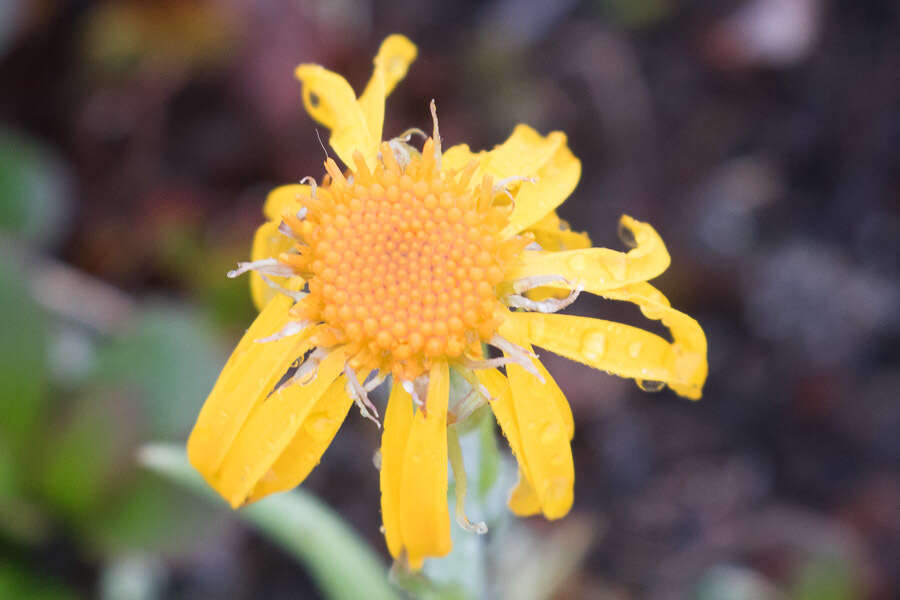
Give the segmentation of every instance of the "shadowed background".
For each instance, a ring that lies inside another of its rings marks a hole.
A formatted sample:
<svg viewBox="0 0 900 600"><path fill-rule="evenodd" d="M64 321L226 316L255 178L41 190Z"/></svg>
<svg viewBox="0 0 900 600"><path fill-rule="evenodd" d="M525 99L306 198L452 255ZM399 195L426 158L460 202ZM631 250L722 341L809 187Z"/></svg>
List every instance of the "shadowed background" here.
<svg viewBox="0 0 900 600"><path fill-rule="evenodd" d="M517 2L194 0L89 2L7 0L0 5L0 537L0 598L289 598L317 594L300 565L234 519L134 466L133 452L144 440L183 440L229 349L253 317L246 281L225 279L225 272L248 253L267 190L322 172L323 151L292 72L298 62L320 62L362 89L381 38L397 31L419 44L419 58L388 101L385 136L429 125L428 100L436 99L444 143L490 149L522 121L542 131L563 130L584 167L581 183L559 213L598 244L620 248L615 225L622 212L654 225L667 243L673 266L655 282L676 307L699 319L709 338L710 375L702 402L692 403L547 355L543 358L574 406L576 494L572 515L556 525L528 519L526 530L560 552L555 598L892 598L900 596L900 343L900 7L894 2L828 2L824 0L526 0ZM336 509L382 554L377 474L370 461L380 435L353 412L306 486ZM574 312L644 324L637 310L582 296Z"/></svg>

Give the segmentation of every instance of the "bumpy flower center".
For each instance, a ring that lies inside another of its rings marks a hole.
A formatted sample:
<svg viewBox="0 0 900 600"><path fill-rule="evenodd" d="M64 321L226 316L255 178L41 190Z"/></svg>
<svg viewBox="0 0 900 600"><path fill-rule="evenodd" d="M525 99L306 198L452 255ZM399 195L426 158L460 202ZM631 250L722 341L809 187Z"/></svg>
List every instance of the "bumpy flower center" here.
<svg viewBox="0 0 900 600"><path fill-rule="evenodd" d="M505 268L528 241L522 238L503 241L498 235L507 221L509 205L494 204L495 192L489 176L471 190L469 184L475 168L474 164L458 173L441 172L431 138L425 144L420 155L412 153L403 167L391 147L383 143L379 163L372 172L358 155L352 178L345 178L332 160L325 164L329 176L310 201L305 214L286 220L301 241L295 253L279 257L308 280L310 294L294 310L303 319L324 324L319 329L320 345L347 344L355 368L376 368L411 379L424 372L435 358L481 357L481 343L494 336L501 307L496 288L504 278ZM407 150L400 150L399 158L405 163Z"/></svg>

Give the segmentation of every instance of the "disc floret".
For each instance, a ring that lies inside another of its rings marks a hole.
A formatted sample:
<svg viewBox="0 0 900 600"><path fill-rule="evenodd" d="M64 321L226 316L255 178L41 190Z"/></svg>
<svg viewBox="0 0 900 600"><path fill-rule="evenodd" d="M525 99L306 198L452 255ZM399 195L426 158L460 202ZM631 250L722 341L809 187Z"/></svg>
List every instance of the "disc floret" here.
<svg viewBox="0 0 900 600"><path fill-rule="evenodd" d="M498 298L497 285L503 282L507 266L529 242L524 236L503 240L499 234L508 221L509 203L495 203L495 189L491 177L485 176L477 186L470 186L477 164L450 173L441 171L433 137L427 139L421 153L401 148L400 157L388 142L383 144L374 170L368 167L359 152L354 157L355 169L345 177L332 159L326 161L327 178L309 199L305 214L286 217L286 222L299 240L294 252L282 254L278 259L307 280L310 294L293 308L295 318L322 324L316 331L318 345L346 344L353 369L377 369L410 380L427 371L434 359L474 359L482 356L482 345L495 335L505 308Z"/></svg>

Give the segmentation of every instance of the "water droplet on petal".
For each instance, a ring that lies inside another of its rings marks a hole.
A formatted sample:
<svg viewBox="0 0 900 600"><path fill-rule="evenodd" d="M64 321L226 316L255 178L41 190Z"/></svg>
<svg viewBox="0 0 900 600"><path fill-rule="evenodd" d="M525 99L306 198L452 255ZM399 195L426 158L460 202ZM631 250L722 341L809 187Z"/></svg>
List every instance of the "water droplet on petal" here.
<svg viewBox="0 0 900 600"><path fill-rule="evenodd" d="M563 467L566 463L566 458L564 454L557 454L552 458L550 462L553 467L558 469Z"/></svg>
<svg viewBox="0 0 900 600"><path fill-rule="evenodd" d="M586 260L583 254L579 253L576 253L568 259L567 263L568 267L574 271L583 271L586 267Z"/></svg>
<svg viewBox="0 0 900 600"><path fill-rule="evenodd" d="M606 338L605 334L598 331L590 331L584 335L582 342L582 351L586 359L590 361L595 361L600 359L606 351Z"/></svg>
<svg viewBox="0 0 900 600"><path fill-rule="evenodd" d="M549 445L555 441L559 434L560 428L556 423L547 423L543 428L541 432L540 439L541 443L545 445Z"/></svg>
<svg viewBox="0 0 900 600"><path fill-rule="evenodd" d="M641 342L634 342L629 346L629 350L628 350L630 357L635 359L639 358L641 351L643 346Z"/></svg>
<svg viewBox="0 0 900 600"><path fill-rule="evenodd" d="M643 380L639 379L635 381L640 389L646 392L658 392L662 390L665 386L665 382L661 381L651 380Z"/></svg>

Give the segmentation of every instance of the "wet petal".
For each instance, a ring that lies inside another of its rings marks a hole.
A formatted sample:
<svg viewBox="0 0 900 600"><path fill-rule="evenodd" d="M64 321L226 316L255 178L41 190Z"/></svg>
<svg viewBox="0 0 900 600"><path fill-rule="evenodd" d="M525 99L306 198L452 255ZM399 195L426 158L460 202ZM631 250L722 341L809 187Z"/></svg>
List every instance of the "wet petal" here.
<svg viewBox="0 0 900 600"><path fill-rule="evenodd" d="M482 173L491 175L497 180L516 176L529 177L539 175L541 171L555 156L559 150L565 147L567 137L561 132L552 132L545 137L529 126L521 124L516 126L508 139L487 153L482 164Z"/></svg>
<svg viewBox="0 0 900 600"><path fill-rule="evenodd" d="M288 313L293 301L285 296L277 296L266 306L247 331L231 355L201 410L187 444L188 454L191 464L212 484L223 459L251 412L272 390L293 361L310 346L305 333L266 343L258 343L254 341L279 331L291 320Z"/></svg>
<svg viewBox="0 0 900 600"><path fill-rule="evenodd" d="M258 228L254 237L251 254L251 260L255 261L267 258L277 257L283 252L290 250L294 245L293 241L278 231L279 222L269 221ZM251 297L257 310L261 310L279 293L265 282L261 274L255 271L251 271L250 278ZM288 287L289 277L268 276L271 281L284 287Z"/></svg>
<svg viewBox="0 0 900 600"><path fill-rule="evenodd" d="M572 153L565 144L565 136L559 134L562 138L562 143L549 161L545 163L535 175L537 179L534 183L524 182L519 185L518 191L515 195L514 206L509 218L509 223L500 235L512 236L533 225L559 206L575 189L581 174L581 163Z"/></svg>
<svg viewBox="0 0 900 600"><path fill-rule="evenodd" d="M386 98L392 91L399 81L405 77L409 66L416 58L417 52L416 46L407 38L401 35L394 34L385 39L382 43L374 60L374 69L373 74L359 100L359 105L365 117L372 139L380 141L383 137L382 132Z"/></svg>
<svg viewBox="0 0 900 600"><path fill-rule="evenodd" d="M339 429L353 403L346 391L346 379L341 375L331 384L327 390L313 405L299 430L281 455L253 489L247 502L254 502L270 494L291 489L300 484L318 463Z"/></svg>
<svg viewBox="0 0 900 600"><path fill-rule="evenodd" d="M402 473L406 447L413 420L413 403L411 397L396 380L392 387L385 416L381 447L381 464L380 475L382 516L386 541L391 557L398 558L404 549L401 525L400 501L402 489Z"/></svg>
<svg viewBox="0 0 900 600"><path fill-rule="evenodd" d="M302 184L291 184L278 187L269 192L264 205L263 212L267 219L271 221L280 222L284 214L289 213L294 214L303 206L304 200L310 196L311 190L310 186Z"/></svg>
<svg viewBox="0 0 900 600"><path fill-rule="evenodd" d="M472 152L467 144L458 144L443 151L441 162L441 167L443 171L456 171L462 169L473 161L479 162L487 152ZM474 186L477 183L474 178L469 184Z"/></svg>
<svg viewBox="0 0 900 600"><path fill-rule="evenodd" d="M537 494L543 514L549 519L559 519L567 514L573 501L574 469L570 445L571 413L566 414L560 410L559 398L562 394L555 382L545 374L543 383L517 363L506 367L522 444L522 451L525 456L528 467L529 480ZM531 346L521 343L526 350L531 351ZM540 365L539 360L531 359L536 366Z"/></svg>
<svg viewBox="0 0 900 600"><path fill-rule="evenodd" d="M301 64L294 72L303 85L302 93L304 105L311 116L320 123L331 129L330 145L346 165L353 165L352 158L355 150L360 150L370 168L374 168L379 140L371 135L365 116L349 83L341 76L315 64Z"/></svg>
<svg viewBox="0 0 900 600"><path fill-rule="evenodd" d="M648 284L643 283L606 293L605 297L637 303L648 318L659 319L672 330L674 342L670 343L661 337L638 328L611 321L569 315L530 313L511 313L500 329L501 335L513 334L526 335L534 344L566 357L613 374L638 380L664 382L680 395L694 399L699 398L706 375L706 341L702 330L695 320L669 307L663 296Z"/></svg>
<svg viewBox="0 0 900 600"><path fill-rule="evenodd" d="M627 216L622 216L621 225L633 238L636 246L627 252L620 252L605 248L588 248L555 252L523 252L520 261L506 276L510 280L543 275L560 275L568 281L547 283L548 287L570 289L580 283L586 291L598 294L627 285L648 280L661 274L669 265L670 257L661 238L650 225L635 220Z"/></svg>
<svg viewBox="0 0 900 600"><path fill-rule="evenodd" d="M535 236L535 240L544 251L555 251L579 249L591 247L591 241L587 233L571 231L569 223L559 218L556 211L552 211L539 221L535 223L526 230Z"/></svg>
<svg viewBox="0 0 900 600"><path fill-rule="evenodd" d="M451 550L450 523L447 498L448 482L448 462L446 433L449 386L449 373L447 363L442 361L436 363L431 369L425 410L419 409L414 416L407 442L404 456L399 505L401 518L401 530L411 569L419 569L427 556L445 556Z"/></svg>
<svg viewBox="0 0 900 600"><path fill-rule="evenodd" d="M508 505L511 511L516 515L522 517L532 516L541 512L541 507L540 500L532 485L520 467L518 481L511 493L508 501Z"/></svg>
<svg viewBox="0 0 900 600"><path fill-rule="evenodd" d="M333 349L319 364L315 378L308 383L290 385L268 396L256 408L246 421L228 451L220 468L213 478L213 486L235 508L245 503L251 492L283 453L305 422L313 407L339 375L345 365L346 353L341 349Z"/></svg>

